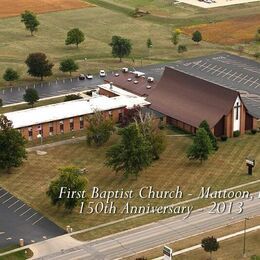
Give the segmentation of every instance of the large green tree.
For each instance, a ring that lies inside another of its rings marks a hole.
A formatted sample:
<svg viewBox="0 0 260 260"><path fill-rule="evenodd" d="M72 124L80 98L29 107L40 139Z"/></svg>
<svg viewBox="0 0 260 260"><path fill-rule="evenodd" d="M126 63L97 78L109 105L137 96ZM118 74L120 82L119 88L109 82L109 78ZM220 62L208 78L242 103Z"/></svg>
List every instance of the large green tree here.
<svg viewBox="0 0 260 260"><path fill-rule="evenodd" d="M165 150L166 146L166 141L165 136L159 128L159 126L158 122L155 117L148 113L144 114L139 111L139 115L137 119L136 118L136 123L140 131L144 137L150 144L152 148L153 159L157 160L158 159L160 158L160 154Z"/></svg>
<svg viewBox="0 0 260 260"><path fill-rule="evenodd" d="M87 142L89 145L93 143L99 146L107 142L109 139L111 135L114 130L114 123L112 119L108 118L107 119L103 113L99 111L95 111L93 114L88 117L87 122L88 120L87 137Z"/></svg>
<svg viewBox="0 0 260 260"><path fill-rule="evenodd" d="M19 74L15 70L11 68L7 68L4 74L3 75L3 79L8 82L12 82L19 79Z"/></svg>
<svg viewBox="0 0 260 260"><path fill-rule="evenodd" d="M0 115L0 169L6 170L9 172L12 167L19 167L26 158L25 140L22 136L20 132L12 127L12 122L7 119L4 115Z"/></svg>
<svg viewBox="0 0 260 260"><path fill-rule="evenodd" d="M28 67L28 74L35 77L40 77L42 81L43 79L43 77L51 76L52 74L52 68L54 65L54 64L50 62L47 58L46 54L42 53L30 53L25 62Z"/></svg>
<svg viewBox="0 0 260 260"><path fill-rule="evenodd" d="M219 248L219 244L216 238L212 236L211 237L207 237L203 239L202 238L201 245L202 247L205 251L210 253L210 260L212 257L212 252L217 251Z"/></svg>
<svg viewBox="0 0 260 260"><path fill-rule="evenodd" d="M65 72L69 72L70 76L72 74L70 73L77 71L79 67L75 61L73 59L69 58L67 59L65 59L60 62L60 68L59 66L60 71Z"/></svg>
<svg viewBox="0 0 260 260"><path fill-rule="evenodd" d="M127 177L130 175L137 177L141 171L152 163L153 157L152 149L151 145L144 137L135 123L129 125L129 126L119 130L119 134L121 137L121 141L113 146L108 150L106 155L107 159L106 161L106 165L112 168L116 172L122 172L125 177Z"/></svg>
<svg viewBox="0 0 260 260"><path fill-rule="evenodd" d="M203 120L200 124L199 126L200 128L204 128L206 131L210 139L212 146L214 150L218 150L218 145L216 137L214 135L211 130L207 121L205 120Z"/></svg>
<svg viewBox="0 0 260 260"><path fill-rule="evenodd" d="M81 173L80 169L73 167L67 167L59 169L60 173L59 177L55 180L51 182L48 189L46 193L51 200L52 204L58 206L58 207L62 206L70 212L82 202L86 199L85 192L83 194L87 187L87 180ZM75 196L74 198L67 198L67 190L78 192L79 196Z"/></svg>
<svg viewBox="0 0 260 260"><path fill-rule="evenodd" d="M35 14L34 13L27 10L25 12L21 14L21 23L22 21L25 25L26 29L30 31L32 37L33 35L33 33L37 31L40 24Z"/></svg>
<svg viewBox="0 0 260 260"><path fill-rule="evenodd" d="M193 144L189 147L187 154L187 157L191 160L200 160L201 163L203 160L207 160L209 155L211 152L213 148L209 137L205 129L201 128L198 128L196 132L196 134L193 140Z"/></svg>
<svg viewBox="0 0 260 260"><path fill-rule="evenodd" d="M27 90L26 88L25 94L23 96L24 101L28 103L29 106L30 104L33 108L33 106L39 99L38 93L36 89L32 88L28 88Z"/></svg>
<svg viewBox="0 0 260 260"><path fill-rule="evenodd" d="M78 49L78 45L84 41L85 40L85 36L83 32L78 28L74 28L69 31L68 30L66 41L65 39L65 44L68 45L75 44L77 47Z"/></svg>
<svg viewBox="0 0 260 260"><path fill-rule="evenodd" d="M119 36L112 36L112 40L110 44L109 44L112 48L112 53L113 57L118 57L120 60L121 63L123 57L128 57L130 54L132 50L132 44L130 40L125 38L123 38Z"/></svg>

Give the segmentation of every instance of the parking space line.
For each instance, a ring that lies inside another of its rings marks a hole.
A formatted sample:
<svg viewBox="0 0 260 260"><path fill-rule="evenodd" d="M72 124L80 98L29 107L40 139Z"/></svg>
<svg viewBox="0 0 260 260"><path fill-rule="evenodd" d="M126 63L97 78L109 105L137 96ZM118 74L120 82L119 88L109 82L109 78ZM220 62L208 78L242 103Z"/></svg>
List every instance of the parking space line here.
<svg viewBox="0 0 260 260"><path fill-rule="evenodd" d="M12 204L7 207L10 208L14 205L20 201L18 200Z"/></svg>
<svg viewBox="0 0 260 260"><path fill-rule="evenodd" d="M31 210L31 208L27 209L26 211L19 215L22 216Z"/></svg>
<svg viewBox="0 0 260 260"><path fill-rule="evenodd" d="M40 221L40 220L44 218L43 215L42 217L38 219L38 220L31 224L34 225Z"/></svg>
<svg viewBox="0 0 260 260"><path fill-rule="evenodd" d="M0 195L0 199L3 197L7 194L9 193L7 192L5 193L1 196Z"/></svg>
<svg viewBox="0 0 260 260"><path fill-rule="evenodd" d="M248 77L248 75L246 75L241 79L240 80L239 82L238 80L239 83Z"/></svg>
<svg viewBox="0 0 260 260"><path fill-rule="evenodd" d="M14 197L12 196L8 198L8 199L1 203L4 204L8 201Z"/></svg>
<svg viewBox="0 0 260 260"><path fill-rule="evenodd" d="M37 212L35 213L26 219L25 221L27 221L37 214Z"/></svg>
<svg viewBox="0 0 260 260"><path fill-rule="evenodd" d="M26 205L24 203L23 205L16 209L14 212L16 212L20 209Z"/></svg>

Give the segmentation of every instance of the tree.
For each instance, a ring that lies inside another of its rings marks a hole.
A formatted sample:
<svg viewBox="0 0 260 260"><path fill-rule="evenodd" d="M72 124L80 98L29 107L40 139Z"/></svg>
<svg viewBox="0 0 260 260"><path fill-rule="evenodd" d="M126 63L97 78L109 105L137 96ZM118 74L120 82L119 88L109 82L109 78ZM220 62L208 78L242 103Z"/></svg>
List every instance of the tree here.
<svg viewBox="0 0 260 260"><path fill-rule="evenodd" d="M40 24L35 14L31 12L26 10L25 12L21 14L21 23L22 21L25 25L26 29L30 31L31 32L31 36L33 36L33 33L37 31Z"/></svg>
<svg viewBox="0 0 260 260"><path fill-rule="evenodd" d="M58 207L62 206L70 212L82 202L86 199L85 192L87 185L87 179L82 176L80 169L73 167L68 167L59 169L60 173L59 177L55 180L51 182L48 189L46 193L51 200L52 204L58 206ZM81 196L74 196L73 198L69 197L68 199L66 192L68 190L72 191L76 191ZM61 195L61 190L63 192Z"/></svg>
<svg viewBox="0 0 260 260"><path fill-rule="evenodd" d="M141 133L135 123L129 125L129 126L119 130L119 134L121 137L121 141L108 149L106 156L106 165L112 168L116 173L121 172L126 178L130 175L137 177L140 172L145 168L151 164L153 157L151 144L147 141Z"/></svg>
<svg viewBox="0 0 260 260"><path fill-rule="evenodd" d="M207 160L208 158L208 156L213 148L209 137L205 129L201 128L198 128L196 134L194 138L193 143L189 148L187 153L187 157L191 160L200 160L201 164L203 160Z"/></svg>
<svg viewBox="0 0 260 260"><path fill-rule="evenodd" d="M77 46L85 40L85 36L83 32L78 28L75 28L68 31L66 41L65 39L65 44L68 45L75 44L77 48L79 47Z"/></svg>
<svg viewBox="0 0 260 260"><path fill-rule="evenodd" d="M62 61L61 61L59 69L61 70L59 71L65 72L69 72L70 76L72 74L70 73L77 71L79 67L78 66L73 59L69 58L67 59L66 59Z"/></svg>
<svg viewBox="0 0 260 260"><path fill-rule="evenodd" d="M149 57L150 55L150 50L153 46L151 38L148 38L146 44L146 45L148 49Z"/></svg>
<svg viewBox="0 0 260 260"><path fill-rule="evenodd" d="M172 43L176 46L179 42L179 36L181 32L179 29L175 29L172 33L172 35L171 39Z"/></svg>
<svg viewBox="0 0 260 260"><path fill-rule="evenodd" d="M153 159L156 160L160 159L160 154L165 150L166 146L166 144L165 135L163 135L159 128L159 126L158 122L155 117L153 117L150 113L142 114L140 110L139 113L138 118L135 119L136 124L139 129L139 130L144 137L150 144L152 148Z"/></svg>
<svg viewBox="0 0 260 260"><path fill-rule="evenodd" d="M11 68L7 68L3 76L3 79L8 82L11 82L16 80L19 79L19 74L15 70Z"/></svg>
<svg viewBox="0 0 260 260"><path fill-rule="evenodd" d="M30 104L33 108L34 103L38 101L39 99L38 93L36 89L31 88L27 88L29 89L26 89L25 94L23 96L24 101L28 103L29 106Z"/></svg>
<svg viewBox="0 0 260 260"><path fill-rule="evenodd" d="M201 122L199 126L201 128L205 129L210 139L212 146L214 150L218 150L218 146L216 137L214 135L211 130L207 121L205 120Z"/></svg>
<svg viewBox="0 0 260 260"><path fill-rule="evenodd" d="M195 31L192 36L192 40L197 43L198 43L202 40L202 36L200 32L201 31Z"/></svg>
<svg viewBox="0 0 260 260"><path fill-rule="evenodd" d="M51 64L47 58L46 54L42 53L30 53L25 62L28 67L28 74L35 77L40 77L42 81L43 79L43 77L50 76L52 75L52 68L54 65L52 62Z"/></svg>
<svg viewBox="0 0 260 260"><path fill-rule="evenodd" d="M187 49L186 45L179 45L178 48L178 53L183 53L187 51Z"/></svg>
<svg viewBox="0 0 260 260"><path fill-rule="evenodd" d="M256 42L260 42L260 28L258 28L255 36L255 40Z"/></svg>
<svg viewBox="0 0 260 260"><path fill-rule="evenodd" d="M20 132L12 127L12 122L8 120L6 116L2 115L0 115L0 169L6 170L9 172L12 167L19 167L26 158L25 140L22 136Z"/></svg>
<svg viewBox="0 0 260 260"><path fill-rule="evenodd" d="M4 106L3 105L3 101L0 97L0 107Z"/></svg>
<svg viewBox="0 0 260 260"><path fill-rule="evenodd" d="M219 248L220 247L218 242L216 238L212 236L211 237L207 237L203 239L202 238L201 244L202 248L207 252L210 252L210 260L212 257L212 253L213 251L217 251Z"/></svg>
<svg viewBox="0 0 260 260"><path fill-rule="evenodd" d="M107 142L109 139L111 135L114 130L114 124L112 120L113 119L108 118L107 119L103 113L99 111L95 111L93 115L89 116L87 120L89 124L87 130L87 142L90 146L93 143L99 146Z"/></svg>
<svg viewBox="0 0 260 260"><path fill-rule="evenodd" d="M119 57L121 63L123 57L127 57L130 55L132 48L132 44L130 40L125 38L123 38L119 36L113 36L112 39L111 43L109 44L112 48L112 53L113 57Z"/></svg>
<svg viewBox="0 0 260 260"><path fill-rule="evenodd" d="M121 117L120 122L121 127L123 127L127 126L131 123L135 121L135 118L138 118L139 113L141 109L141 107L139 106L134 106L134 107L130 109L126 108L124 110L123 116Z"/></svg>

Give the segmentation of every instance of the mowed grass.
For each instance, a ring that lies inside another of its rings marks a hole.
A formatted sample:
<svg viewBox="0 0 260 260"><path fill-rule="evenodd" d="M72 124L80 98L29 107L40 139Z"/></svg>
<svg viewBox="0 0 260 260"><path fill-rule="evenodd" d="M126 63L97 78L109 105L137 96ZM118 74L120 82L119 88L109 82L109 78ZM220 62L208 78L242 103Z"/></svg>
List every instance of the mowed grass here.
<svg viewBox="0 0 260 260"><path fill-rule="evenodd" d="M51 78L62 77L68 74L62 74L59 70L59 62L66 57L70 57L76 60L80 66L79 72L97 72L100 68L111 69L119 68L125 65L133 65L137 67L141 65L140 58L144 59L143 65L153 63L197 56L216 52L222 50L221 46L207 43L202 43L198 48L189 38L184 36L181 40L182 43L187 45L189 51L183 55L178 54L170 39L173 26L172 24L159 24L148 21L135 19L120 13L98 7L73 10L37 15L41 24L38 31L34 37L30 36L29 32L25 30L24 26L20 21L19 17L8 18L3 20L0 24L0 84L2 87L4 83L2 76L7 67L11 67L18 70L21 76L20 85L24 80L29 81L36 80L27 75L27 68L24 62L30 52L42 52L46 53L50 61L55 63L53 70L55 75ZM112 35L118 35L129 38L133 44L133 50L129 59L124 59L125 63L119 63L117 58L112 58L110 44ZM65 40L67 31L75 27L80 28L85 34L86 38L84 43L80 44L79 49L74 46L65 46ZM153 46L149 59L146 44L146 40L150 37L153 42ZM133 57L135 63L131 62Z"/></svg>
<svg viewBox="0 0 260 260"><path fill-rule="evenodd" d="M228 259L229 260L240 260L244 259L251 260L256 260L260 259L260 231L259 230L248 233L246 236L246 257L243 257L243 235L227 240L220 242L220 247L218 251L212 254L214 260ZM179 256L173 257L177 260L184 260L188 259L197 260L206 259L209 257L209 253L207 253L202 249L197 249L199 250L194 250L188 253L185 253Z"/></svg>
<svg viewBox="0 0 260 260"><path fill-rule="evenodd" d="M50 202L45 193L51 181L58 176L58 168L71 165L87 169L86 177L89 182L88 192L91 192L93 186L97 186L102 190L116 190L121 189L134 191L135 197L129 202L133 205L146 205L150 203L153 205L167 205L176 202L176 200L170 199L141 199L137 197L140 187L152 185L154 189L161 190L172 190L179 186L181 187L184 193L184 199L191 198L186 195L191 192L194 197L198 196L201 186L212 186L213 189L222 189L259 179L260 175L260 168L256 166L253 177L246 174L245 158L250 155L258 161L260 160L260 156L259 135L244 135L243 137L230 139L225 143L221 143L219 151L211 156L209 160L202 164L198 162L191 162L186 157L186 150L192 141L190 137L182 137L168 136L167 141L168 145L166 150L162 155L160 160L154 162L152 166L143 171L137 180L131 179L125 179L121 175L117 175L104 165L105 157L105 153L109 146L117 141L120 138L115 134L105 146L100 148L90 147L84 142L76 144L64 145L47 149L48 154L44 156L38 156L34 153L30 153L27 160L19 169L13 169L11 174L0 173L0 184L9 191L33 207L38 210L64 228L69 224L76 230L82 229L125 217L130 215L118 214L95 214L89 215L85 213L79 215L79 209L75 209L72 214L66 214L62 209L58 209L50 204ZM120 211L127 201L122 199L114 201ZM144 223L149 218L141 220L139 224ZM128 227L127 222L123 226L124 229ZM113 226L108 230L113 233ZM136 226L138 220L133 220ZM166 216L157 216L158 219ZM153 222L153 217L148 220ZM255 187L259 191L259 185ZM96 202L101 200L89 200ZM134 223L129 223L130 227Z"/></svg>

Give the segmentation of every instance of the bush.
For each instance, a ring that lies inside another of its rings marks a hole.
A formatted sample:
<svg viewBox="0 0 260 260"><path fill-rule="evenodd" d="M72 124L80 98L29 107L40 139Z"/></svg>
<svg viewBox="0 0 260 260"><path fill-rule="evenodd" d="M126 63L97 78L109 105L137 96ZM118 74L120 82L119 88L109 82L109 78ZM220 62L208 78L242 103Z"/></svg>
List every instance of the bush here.
<svg viewBox="0 0 260 260"><path fill-rule="evenodd" d="M233 137L239 137L240 136L240 132L241 131L237 130L233 132Z"/></svg>
<svg viewBox="0 0 260 260"><path fill-rule="evenodd" d="M66 95L64 99L64 103L65 102L74 100L81 99L83 98L78 94L69 94L71 95Z"/></svg>
<svg viewBox="0 0 260 260"><path fill-rule="evenodd" d="M222 135L221 137L221 141L227 141L228 137L226 135Z"/></svg>
<svg viewBox="0 0 260 260"><path fill-rule="evenodd" d="M251 129L251 134L255 135L257 133L257 129Z"/></svg>

